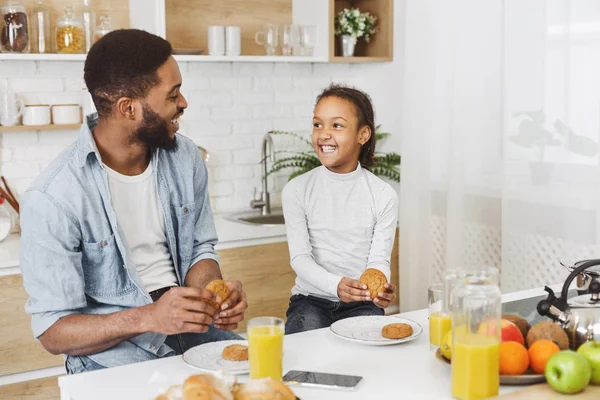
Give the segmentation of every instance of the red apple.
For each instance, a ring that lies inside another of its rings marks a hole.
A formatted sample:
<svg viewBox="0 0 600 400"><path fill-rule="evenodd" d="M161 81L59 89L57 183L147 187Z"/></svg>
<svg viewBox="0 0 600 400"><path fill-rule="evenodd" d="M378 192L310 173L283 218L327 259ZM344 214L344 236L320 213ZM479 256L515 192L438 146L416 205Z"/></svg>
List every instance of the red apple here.
<svg viewBox="0 0 600 400"><path fill-rule="evenodd" d="M525 341L523 336L520 330L517 325L510 321L505 319L501 319L501 342L515 341L525 346ZM492 335L495 329L491 326L484 322L480 326L478 332L484 334Z"/></svg>
<svg viewBox="0 0 600 400"><path fill-rule="evenodd" d="M517 342L525 346L525 341L520 329L519 329L517 325L510 321L502 318L501 323L501 342L513 341Z"/></svg>

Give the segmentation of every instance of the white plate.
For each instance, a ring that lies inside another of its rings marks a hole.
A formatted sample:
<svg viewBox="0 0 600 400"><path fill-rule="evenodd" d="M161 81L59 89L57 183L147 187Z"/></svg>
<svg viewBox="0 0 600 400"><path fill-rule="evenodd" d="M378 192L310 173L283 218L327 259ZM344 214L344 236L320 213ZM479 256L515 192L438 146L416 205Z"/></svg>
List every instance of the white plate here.
<svg viewBox="0 0 600 400"><path fill-rule="evenodd" d="M213 371L221 370L235 375L248 374L250 370L249 361L231 361L223 359L222 354L223 349L228 346L234 344L240 344L248 347L248 342L244 340L229 340L203 344L192 348L186 351L183 355L183 361L190 366L204 370Z"/></svg>
<svg viewBox="0 0 600 400"><path fill-rule="evenodd" d="M336 322L329 327L333 334L339 337L353 342L376 346L397 344L407 342L415 339L421 335L423 329L419 324L411 320L399 317L385 316L361 316L344 319ZM405 323L411 325L413 332L411 336L401 339L389 339L382 336L381 332L383 327L392 323Z"/></svg>

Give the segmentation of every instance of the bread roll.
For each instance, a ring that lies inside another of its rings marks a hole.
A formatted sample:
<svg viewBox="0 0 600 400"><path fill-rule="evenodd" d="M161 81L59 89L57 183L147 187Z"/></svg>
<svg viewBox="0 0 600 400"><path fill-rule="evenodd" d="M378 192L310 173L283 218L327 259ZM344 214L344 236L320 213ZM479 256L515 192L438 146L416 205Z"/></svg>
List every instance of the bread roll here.
<svg viewBox="0 0 600 400"><path fill-rule="evenodd" d="M155 400L182 400L182 386L180 385L174 385L176 386L171 386L166 392L158 396Z"/></svg>
<svg viewBox="0 0 600 400"><path fill-rule="evenodd" d="M252 380L237 387L234 393L234 400L295 400L296 398L292 390L280 381L268 379L262 379L258 380Z"/></svg>
<svg viewBox="0 0 600 400"><path fill-rule="evenodd" d="M209 374L201 374L188 377L183 384L183 400L233 400L233 397L231 393L231 388L220 379L213 375Z"/></svg>

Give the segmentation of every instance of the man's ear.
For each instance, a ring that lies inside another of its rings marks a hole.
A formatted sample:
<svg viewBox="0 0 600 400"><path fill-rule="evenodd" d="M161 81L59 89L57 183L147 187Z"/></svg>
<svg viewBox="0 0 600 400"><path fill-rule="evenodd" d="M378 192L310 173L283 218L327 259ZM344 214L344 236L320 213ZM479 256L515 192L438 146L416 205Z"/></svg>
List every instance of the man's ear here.
<svg viewBox="0 0 600 400"><path fill-rule="evenodd" d="M361 146L368 142L370 138L372 133L370 127L367 125L366 125L359 130L358 140L361 145Z"/></svg>
<svg viewBox="0 0 600 400"><path fill-rule="evenodd" d="M130 98L126 97L121 97L117 102L116 109L117 113L127 119L131 119L131 120L135 119L136 111L136 105L134 100Z"/></svg>

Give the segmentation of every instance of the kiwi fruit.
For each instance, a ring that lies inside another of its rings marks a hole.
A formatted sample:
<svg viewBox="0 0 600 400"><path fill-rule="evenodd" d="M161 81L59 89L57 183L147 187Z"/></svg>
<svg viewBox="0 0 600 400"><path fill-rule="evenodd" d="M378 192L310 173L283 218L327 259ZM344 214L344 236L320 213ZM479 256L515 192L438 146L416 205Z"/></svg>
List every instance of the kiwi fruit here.
<svg viewBox="0 0 600 400"><path fill-rule="evenodd" d="M520 330L523 336L523 338L526 338L529 330L530 330L531 326L528 322L528 321L521 317L517 315L510 314L502 315L502 319L505 319L510 321L517 325L517 326Z"/></svg>
<svg viewBox="0 0 600 400"><path fill-rule="evenodd" d="M569 338L565 331L558 325L551 321L543 321L532 326L526 337L527 346L530 347L535 341L545 339L555 342L561 350L569 350Z"/></svg>

